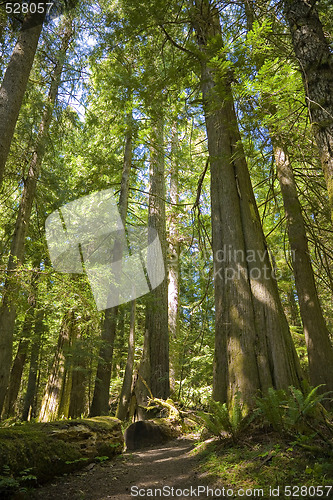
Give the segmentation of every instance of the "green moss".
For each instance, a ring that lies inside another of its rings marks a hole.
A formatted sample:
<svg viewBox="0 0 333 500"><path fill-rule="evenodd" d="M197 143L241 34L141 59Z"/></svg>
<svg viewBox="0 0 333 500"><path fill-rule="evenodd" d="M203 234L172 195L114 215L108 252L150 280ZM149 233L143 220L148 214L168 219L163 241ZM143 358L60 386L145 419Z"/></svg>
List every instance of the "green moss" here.
<svg viewBox="0 0 333 500"><path fill-rule="evenodd" d="M37 478L39 482L44 482L59 474L70 472L83 466L89 461L93 461L95 456L105 455L109 458L123 451L123 440L120 422L116 419L109 417L98 417L90 419L82 419L55 421L48 423L27 423L0 428L0 475L4 468L13 476L17 477L21 471L27 468L31 468L32 472ZM87 449L84 444L90 440L95 433L100 437L95 448ZM79 425L82 430L79 439L75 439L75 432ZM73 433L70 432L73 427Z"/></svg>

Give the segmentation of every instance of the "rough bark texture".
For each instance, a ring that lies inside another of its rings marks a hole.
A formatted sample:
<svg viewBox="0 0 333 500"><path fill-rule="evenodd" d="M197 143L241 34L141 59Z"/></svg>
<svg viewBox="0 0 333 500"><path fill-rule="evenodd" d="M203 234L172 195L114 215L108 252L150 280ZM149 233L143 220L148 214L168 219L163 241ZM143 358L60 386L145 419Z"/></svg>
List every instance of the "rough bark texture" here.
<svg viewBox="0 0 333 500"><path fill-rule="evenodd" d="M275 144L274 150L278 177L281 189L288 227L289 240L292 253L292 262L301 315L308 353L310 381L311 385L316 386L324 384L324 391L333 391L333 385L333 351L328 330L323 316L315 283L301 207L298 197L294 176L288 157L285 152L279 145Z"/></svg>
<svg viewBox="0 0 333 500"><path fill-rule="evenodd" d="M99 354L99 359L96 376L93 399L90 410L90 416L105 415L109 414L109 393L112 367L113 351L117 325L118 306L106 310L104 320L102 326L102 333L101 337L102 343ZM125 226L128 204L129 181L132 159L132 114L130 114L129 126L126 134L125 141L124 158L119 201L118 207L120 215ZM124 249L121 241L116 239L113 252L113 259L116 263L121 261Z"/></svg>
<svg viewBox="0 0 333 500"><path fill-rule="evenodd" d="M53 361L43 398L39 415L39 422L45 422L57 419L60 411L60 406L62 403L62 411L64 408L64 396L63 391L66 381L65 377L66 375L66 354L68 351L71 339L74 319L74 313L71 311L66 314L63 320Z"/></svg>
<svg viewBox="0 0 333 500"><path fill-rule="evenodd" d="M211 170L212 240L214 257L216 334L213 395L216 400L231 401L236 392L240 392L245 404L252 405L255 394L260 390L264 392L268 387L285 388L290 385L299 386L301 379L299 363L279 297L276 281L273 274L241 142L233 101L231 85L227 76L221 77L208 62L223 45L218 13L208 0L197 0L194 20L198 43L202 53L202 86ZM214 43L207 47L208 42L214 38Z"/></svg>
<svg viewBox="0 0 333 500"><path fill-rule="evenodd" d="M14 415L15 405L20 388L22 375L27 355L29 344L29 340L25 338L26 339L20 340L15 358L12 367L10 375L10 381L8 389L5 400L3 418L8 418Z"/></svg>
<svg viewBox="0 0 333 500"><path fill-rule="evenodd" d="M125 371L122 388L120 395L116 414L116 418L118 418L121 420L125 420L128 414L131 397L132 381L134 361L135 351L135 320L136 302L134 299L131 304L130 324L130 328L128 344L128 350L126 366Z"/></svg>
<svg viewBox="0 0 333 500"><path fill-rule="evenodd" d="M30 356L30 362L28 380L22 415L22 420L26 421L36 417L37 403L37 384L38 362L42 335L44 331L44 325L43 321L45 312L41 310L37 312L36 318L34 334L32 341Z"/></svg>
<svg viewBox="0 0 333 500"><path fill-rule="evenodd" d="M33 203L35 196L38 179L42 162L44 157L45 143L52 117L52 113L57 94L66 53L72 34L71 23L66 19L63 34L62 44L58 58L58 61L54 70L52 83L49 91L48 100L39 128L35 149L30 164L27 178L25 179L22 196L19 208L12 240L3 295L2 304L0 310L0 414L2 410L4 399L8 383L12 356L13 337L16 315L16 310L15 299L19 289L19 285L15 277L15 271L24 260L25 240L29 225Z"/></svg>
<svg viewBox="0 0 333 500"><path fill-rule="evenodd" d="M75 343L72 349L72 376L68 417L73 418L81 417L85 413L86 405L86 396L87 374L87 356L84 350L84 342L81 336L75 340Z"/></svg>
<svg viewBox="0 0 333 500"><path fill-rule="evenodd" d="M175 388L176 370L176 349L174 349L179 332L179 303L180 257L180 246L175 213L175 206L172 206L173 210L169 217L169 232L168 237L169 247L168 270L168 318L170 341L170 389L172 394ZM170 184L169 194L171 203L176 206L179 202L178 153L179 146L178 141L177 126L175 123L172 130L171 153L171 161Z"/></svg>
<svg viewBox="0 0 333 500"><path fill-rule="evenodd" d="M284 9L290 28L294 50L301 70L310 118L317 144L328 191L331 214L333 223L333 54L329 47L316 9L314 0L284 0Z"/></svg>
<svg viewBox="0 0 333 500"><path fill-rule="evenodd" d="M165 278L162 283L157 287L147 296L146 315L146 324L149 348L149 366L150 370L148 384L154 397L162 398L166 399L169 395L170 388L169 381L169 348L168 325L168 292L167 281ZM149 205L148 226L156 231L159 237L162 249L163 260L166 264L167 243L166 236L165 193L164 164L163 131L163 119L159 116L153 116L152 121L150 163L150 188Z"/></svg>
<svg viewBox="0 0 333 500"><path fill-rule="evenodd" d="M45 16L45 14L40 14L39 13L26 15L8 66L6 70L0 90L0 187L2 182L5 166L9 152L12 139L30 74Z"/></svg>

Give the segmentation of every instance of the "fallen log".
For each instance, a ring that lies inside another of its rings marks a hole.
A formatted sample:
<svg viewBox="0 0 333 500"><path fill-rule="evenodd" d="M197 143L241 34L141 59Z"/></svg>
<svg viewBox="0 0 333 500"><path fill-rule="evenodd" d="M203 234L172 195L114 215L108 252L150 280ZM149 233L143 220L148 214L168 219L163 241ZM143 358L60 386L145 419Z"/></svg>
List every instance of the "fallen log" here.
<svg viewBox="0 0 333 500"><path fill-rule="evenodd" d="M124 444L121 423L117 418L104 416L86 419L64 420L45 423L25 423L8 427L0 427L0 476L6 469L6 473L16 477L26 469L41 483L51 479L55 476L75 470L93 461L98 457L109 458L122 452Z"/></svg>

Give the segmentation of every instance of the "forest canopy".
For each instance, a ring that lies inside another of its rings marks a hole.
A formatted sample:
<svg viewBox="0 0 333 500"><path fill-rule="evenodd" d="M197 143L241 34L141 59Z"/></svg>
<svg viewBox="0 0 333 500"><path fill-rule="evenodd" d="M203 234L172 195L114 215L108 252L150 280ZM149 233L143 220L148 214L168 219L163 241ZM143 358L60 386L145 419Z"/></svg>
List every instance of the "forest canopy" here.
<svg viewBox="0 0 333 500"><path fill-rule="evenodd" d="M333 225L333 7L328 0L214 0L156 1L112 0L60 2L1 2L0 9L0 299L0 417L43 421L82 416L115 415L124 420L136 413L143 419L149 397L172 399L185 407L206 408L211 399L231 406L239 397L245 413L252 408L257 397L273 389L305 391L319 386L322 393L333 390Z"/></svg>

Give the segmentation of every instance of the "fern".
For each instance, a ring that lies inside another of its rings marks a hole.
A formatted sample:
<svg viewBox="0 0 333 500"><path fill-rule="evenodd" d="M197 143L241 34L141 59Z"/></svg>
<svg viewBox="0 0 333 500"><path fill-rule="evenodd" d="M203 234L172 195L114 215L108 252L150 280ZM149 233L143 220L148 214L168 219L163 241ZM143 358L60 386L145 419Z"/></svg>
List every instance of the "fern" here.
<svg viewBox="0 0 333 500"><path fill-rule="evenodd" d="M286 393L282 390L274 390L273 388L269 388L266 396L256 399L256 403L260 414L261 413L277 432L283 432L284 428L283 415L285 410L284 409L287 402L287 398Z"/></svg>
<svg viewBox="0 0 333 500"><path fill-rule="evenodd" d="M228 433L236 441L240 433L250 422L248 418L243 416L243 406L241 400L241 394L237 393L229 410L226 404L212 400L210 403L211 413L198 412L198 416L208 430L221 439L224 433Z"/></svg>
<svg viewBox="0 0 333 500"><path fill-rule="evenodd" d="M312 387L306 395L300 390L290 385L288 392L281 390L268 389L267 395L261 398L257 398L256 402L258 410L277 432L287 432L295 433L300 432L304 423L309 424L307 418L315 415L319 408L322 401L326 398L329 393L318 394L318 389L322 386Z"/></svg>

